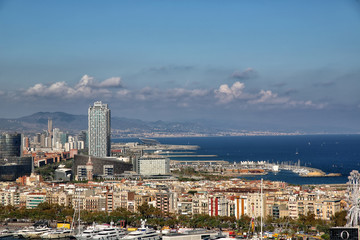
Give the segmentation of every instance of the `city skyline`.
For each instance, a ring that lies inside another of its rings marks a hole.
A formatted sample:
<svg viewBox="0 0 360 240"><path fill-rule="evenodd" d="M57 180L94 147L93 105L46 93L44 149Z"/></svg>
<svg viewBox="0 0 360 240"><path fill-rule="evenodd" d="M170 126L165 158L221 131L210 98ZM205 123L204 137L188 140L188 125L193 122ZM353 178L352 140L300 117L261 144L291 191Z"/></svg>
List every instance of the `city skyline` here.
<svg viewBox="0 0 360 240"><path fill-rule="evenodd" d="M239 129L255 128L289 131L316 129L320 132L360 132L360 100L358 96L360 71L360 32L360 4L357 0L339 1L214 1L189 1L169 2L157 0L152 2L138 1L76 1L16 1L0 1L0 29L2 37L0 41L0 79L1 85L0 94L1 118L17 118L41 111L53 112L57 111L85 115L90 104L100 100L110 105L114 116L147 120L184 121L204 119L233 126Z"/></svg>

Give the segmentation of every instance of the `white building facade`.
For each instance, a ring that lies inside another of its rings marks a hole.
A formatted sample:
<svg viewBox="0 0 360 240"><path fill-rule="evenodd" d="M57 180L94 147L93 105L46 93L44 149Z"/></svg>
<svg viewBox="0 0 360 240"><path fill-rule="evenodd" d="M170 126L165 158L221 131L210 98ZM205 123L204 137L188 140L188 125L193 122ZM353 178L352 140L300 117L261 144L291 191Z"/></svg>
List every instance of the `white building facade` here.
<svg viewBox="0 0 360 240"><path fill-rule="evenodd" d="M94 105L89 107L88 112L88 123L89 145L89 156L103 157L110 156L111 142L110 143L111 127L111 114L107 104L104 104L100 101L94 102Z"/></svg>
<svg viewBox="0 0 360 240"><path fill-rule="evenodd" d="M137 172L142 175L166 175L170 174L170 159L157 155L144 155L138 159L137 168Z"/></svg>

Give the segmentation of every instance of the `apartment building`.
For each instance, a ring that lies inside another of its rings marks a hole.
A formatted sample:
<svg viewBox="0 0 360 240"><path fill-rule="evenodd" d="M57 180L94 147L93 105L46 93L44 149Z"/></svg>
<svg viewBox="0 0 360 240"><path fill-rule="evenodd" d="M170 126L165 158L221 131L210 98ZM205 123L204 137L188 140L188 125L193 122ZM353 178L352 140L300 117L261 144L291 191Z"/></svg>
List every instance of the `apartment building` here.
<svg viewBox="0 0 360 240"><path fill-rule="evenodd" d="M231 206L229 199L222 195L223 196L210 196L208 202L209 209L209 213L207 213L211 216L230 216L230 212Z"/></svg>
<svg viewBox="0 0 360 240"><path fill-rule="evenodd" d="M174 208L174 194L170 192L157 192L156 195L156 208L160 209L163 213L167 214L173 212Z"/></svg>
<svg viewBox="0 0 360 240"><path fill-rule="evenodd" d="M0 205L25 206L29 208L35 207L41 202L46 202L67 206L71 206L75 209L111 212L118 208L124 208L130 211L137 212L139 206L145 203L156 207L165 213L174 213L184 215L207 214L211 216L235 216L238 220L243 214L251 217L270 216L274 218L281 218L287 216L296 219L302 214L314 213L317 219L330 220L332 216L343 208L345 197L329 187L319 190L321 188L309 189L302 189L298 187L290 187L276 191L267 191L262 195L256 191L259 183L226 181L219 182L209 181L188 182L166 181L146 181L124 180L98 183L93 182L88 184L51 184L39 183L35 185L21 185L13 186L6 184L0 185ZM42 192L37 192L40 187Z"/></svg>
<svg viewBox="0 0 360 240"><path fill-rule="evenodd" d="M340 201L339 199L335 199L333 200L323 200L318 202L318 204L316 204L315 217L319 219L327 220L331 220L331 217L337 212L341 212Z"/></svg>
<svg viewBox="0 0 360 240"><path fill-rule="evenodd" d="M235 215L236 219L240 219L242 215L248 215L248 208L247 197L245 196L236 196L234 197L235 211Z"/></svg>
<svg viewBox="0 0 360 240"><path fill-rule="evenodd" d="M266 206L266 198L264 194L262 197L260 193L250 193L248 194L247 195L247 204L248 216L257 218L258 217L262 216L266 216L265 208Z"/></svg>
<svg viewBox="0 0 360 240"><path fill-rule="evenodd" d="M208 202L208 198L207 194L203 193L195 193L193 197L192 198L192 214L208 214L208 208L209 210Z"/></svg>
<svg viewBox="0 0 360 240"><path fill-rule="evenodd" d="M31 209L31 208L35 208L41 203L45 202L46 200L46 193L37 193L33 192L26 195L26 208Z"/></svg>

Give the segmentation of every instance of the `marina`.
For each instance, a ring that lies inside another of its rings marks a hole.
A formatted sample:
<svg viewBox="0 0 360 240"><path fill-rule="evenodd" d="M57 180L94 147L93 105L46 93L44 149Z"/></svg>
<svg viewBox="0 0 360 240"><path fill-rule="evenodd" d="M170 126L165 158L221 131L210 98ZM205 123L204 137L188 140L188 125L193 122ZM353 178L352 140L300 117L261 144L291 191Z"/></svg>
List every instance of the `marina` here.
<svg viewBox="0 0 360 240"><path fill-rule="evenodd" d="M168 144L173 145L192 146L194 150L182 150L188 152L192 151L194 155L216 155L216 157L202 158L197 158L193 157L183 158L174 157L169 159L191 166L197 164L204 165L211 164L211 171L221 170L222 164L217 165L217 161L224 161L232 172L231 164L243 162L259 162L264 161L267 163L279 166L279 171L273 171L270 167L266 175L250 175L246 174L238 175L239 177L251 180L258 180L262 177L267 180L276 181L284 181L293 184L343 184L347 182L349 174L352 170L359 168L360 151L358 147L359 141L359 135L299 135L297 136L268 136L200 137L157 138L157 141L164 145ZM118 139L117 141L138 141L135 139ZM179 152L179 150L162 150L165 151Z"/></svg>
<svg viewBox="0 0 360 240"><path fill-rule="evenodd" d="M75 234L72 230L50 229L45 231L34 229L31 232L38 234L33 234L23 235L21 230L13 231L5 229L0 232L0 239L10 240L25 239L58 239L67 240L74 239L83 240L88 239L111 240L129 239L144 240L158 240L163 239L172 240L170 239L176 240L180 239L184 240L189 239L221 239L225 237L229 237L229 233L225 234L221 231L202 229L176 229L169 231L157 231L143 225L137 229L129 228L129 231L118 227L111 227L104 225L99 225L95 226L90 226L81 233Z"/></svg>
<svg viewBox="0 0 360 240"><path fill-rule="evenodd" d="M209 172L216 174L220 174L226 176L242 176L261 175L265 175L270 172L277 173L283 170L291 171L301 177L335 177L342 175L339 173L330 173L328 174L323 171L319 169L302 166L300 166L300 163L292 165L287 163L273 163L262 161L257 162L251 161L247 161L235 162L232 164L226 161L218 160L171 160L171 167L180 169L188 166L194 167L194 169L198 171Z"/></svg>
<svg viewBox="0 0 360 240"><path fill-rule="evenodd" d="M139 240L146 239L150 239L154 240L161 239L161 233L150 228L145 227L143 228L141 227L134 231L128 231L125 229L118 227L102 225L103 226L97 225L95 229L90 230L91 227L86 229L82 232L76 234L73 230L69 229L61 229L43 228L39 229L33 228L29 231L19 230L15 230L5 229L1 230L0 235L0 239L5 239L9 240L18 239L76 239L81 240L90 239L107 240L130 239L135 239Z"/></svg>
<svg viewBox="0 0 360 240"><path fill-rule="evenodd" d="M271 172L276 173L285 170L291 171L301 177L338 177L342 175L341 173L327 173L321 169L307 166L302 166L300 163L301 153L297 147L293 153L293 157L298 160L288 161L260 160L245 160L245 161L237 159L232 162L222 159L221 155L209 153L208 149L204 149L198 145L170 144L163 144L156 140L156 144L144 145L135 142L129 143L116 143L112 145L113 148L120 149L127 147L131 148L133 151L137 149L146 152L155 153L171 159L171 169L179 169L190 166L196 169L194 170L235 177L249 176L266 175ZM208 138L213 140L215 138ZM149 142L152 139L148 139Z"/></svg>

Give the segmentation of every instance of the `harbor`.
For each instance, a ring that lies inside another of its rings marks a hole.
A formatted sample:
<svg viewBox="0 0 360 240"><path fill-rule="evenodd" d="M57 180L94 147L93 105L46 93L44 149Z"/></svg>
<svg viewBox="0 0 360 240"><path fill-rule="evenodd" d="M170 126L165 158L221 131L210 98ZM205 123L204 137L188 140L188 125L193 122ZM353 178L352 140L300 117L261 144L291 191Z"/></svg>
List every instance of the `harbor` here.
<svg viewBox="0 0 360 240"><path fill-rule="evenodd" d="M300 166L300 164L296 164L292 165L287 163L272 163L265 161L245 161L230 163L226 161L222 160L171 160L171 167L174 169L180 169L186 167L193 167L196 171L209 172L215 174L220 174L226 176L231 176L236 177L258 175L265 175L271 172L275 174L279 172L284 170L293 172L301 177L336 177L342 175L339 173L326 173L320 169L303 166Z"/></svg>
<svg viewBox="0 0 360 240"><path fill-rule="evenodd" d="M233 144L234 140L239 141L243 138L223 138L216 144L209 145L215 138L192 138L176 139L170 138L168 139L160 139L152 144L143 144L136 142L121 142L113 143L112 148L116 149L136 151L152 153L166 157L170 159L170 171L176 171L190 167L196 171L219 176L224 176L234 178L257 179L262 178L273 181L285 181L294 184L310 184L312 180L321 183L319 184L332 183L336 184L347 182L347 176L343 168L323 168L313 160L309 161L311 158L306 157L303 151L298 147L291 147L285 153L274 155L268 153L264 154L259 149L257 152L249 151L249 148L245 146L237 148L228 148L229 145ZM306 144L307 148L310 145Z"/></svg>
<svg viewBox="0 0 360 240"><path fill-rule="evenodd" d="M94 224L79 231L76 229L50 228L45 226L33 227L35 226L28 226L21 228L12 228L11 226L7 226L7 228L0 227L0 239L10 240L21 239L60 239L64 240L75 239L81 240L88 239L115 240L125 239L148 240L156 240L165 239L169 240L174 239L190 240L197 239L220 239L223 237L229 237L230 232L223 232L220 230L210 230L202 228L188 228L170 229L169 227L165 227L160 230L155 230L143 224L138 228L125 228L117 226L113 226L112 224Z"/></svg>
<svg viewBox="0 0 360 240"><path fill-rule="evenodd" d="M236 177L249 176L266 175L271 172L275 174L281 171L290 171L301 177L337 177L341 176L341 173L327 173L320 169L307 166L302 166L300 160L296 162L290 161L280 161L282 162L268 160L252 161L251 160L243 161L239 160L232 163L223 159L215 154L199 154L200 147L198 145L170 144L162 144L155 140L151 140L153 144L138 144L137 142L129 143L117 143L111 146L115 149L123 149L128 148L135 150L153 153L169 158L172 169L179 169L191 166L196 170L210 173ZM299 157L299 153L297 149L294 156ZM148 138L147 141L151 141Z"/></svg>

